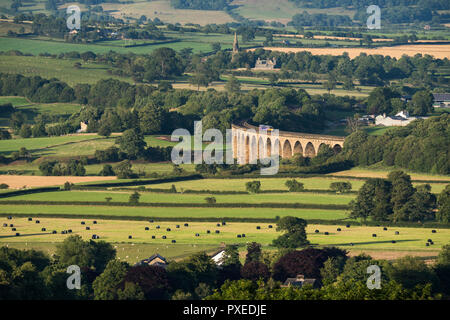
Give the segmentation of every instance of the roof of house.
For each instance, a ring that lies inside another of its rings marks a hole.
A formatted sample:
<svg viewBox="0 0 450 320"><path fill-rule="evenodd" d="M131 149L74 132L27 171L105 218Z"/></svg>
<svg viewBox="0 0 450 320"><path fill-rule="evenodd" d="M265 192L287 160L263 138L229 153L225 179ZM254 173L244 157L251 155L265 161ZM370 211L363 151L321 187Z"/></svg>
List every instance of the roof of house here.
<svg viewBox="0 0 450 320"><path fill-rule="evenodd" d="M450 93L435 93L437 94L433 94L435 102L436 101L450 101Z"/></svg>
<svg viewBox="0 0 450 320"><path fill-rule="evenodd" d="M307 284L313 286L315 285L316 279L310 279L306 278L306 280L303 275L299 275L295 278L287 278L283 284L283 286L292 286L301 287L305 284Z"/></svg>
<svg viewBox="0 0 450 320"><path fill-rule="evenodd" d="M147 259L142 260L135 265L147 265L151 263L154 260L158 258L164 262L164 264L168 264L167 263L166 259L162 256L158 254L155 254L153 255ZM159 262L158 262L154 264L157 265L163 265L163 263Z"/></svg>

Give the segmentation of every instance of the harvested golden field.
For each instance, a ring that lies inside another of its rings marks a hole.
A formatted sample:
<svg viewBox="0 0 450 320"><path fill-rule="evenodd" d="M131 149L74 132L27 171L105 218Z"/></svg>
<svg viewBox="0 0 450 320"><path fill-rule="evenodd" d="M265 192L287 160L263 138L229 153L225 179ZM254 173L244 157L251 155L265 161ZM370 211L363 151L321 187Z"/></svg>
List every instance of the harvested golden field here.
<svg viewBox="0 0 450 320"><path fill-rule="evenodd" d="M437 257L440 251L386 251L382 250L378 251L374 250L369 251L367 250L349 250L349 256L356 256L363 253L369 255L374 259L387 260L395 260L406 256L410 256L423 258L429 260L433 259Z"/></svg>
<svg viewBox="0 0 450 320"><path fill-rule="evenodd" d="M329 174L331 176L337 176L335 177L344 176L360 177L375 178L387 178L390 171L380 171L368 170L358 168L354 168L354 169L337 172ZM450 176L440 175L421 174L411 173L408 172L412 180L420 180L441 181L445 182L446 181L450 181Z"/></svg>
<svg viewBox="0 0 450 320"><path fill-rule="evenodd" d="M359 41L363 39L361 38L347 37L331 36L325 35L327 36L319 35L313 35L315 36L311 39L322 40L333 40L354 41ZM301 39L305 38L304 35L283 34L282 34L274 34L274 37L300 38ZM373 42L391 42L394 40L392 39L373 39Z"/></svg>
<svg viewBox="0 0 450 320"><path fill-rule="evenodd" d="M38 187L53 186L62 185L68 181L72 183L79 183L99 181L115 180L117 178L115 177L75 176L34 176L12 175L0 175L0 183L4 183L8 185L12 189L18 189L24 187Z"/></svg>
<svg viewBox="0 0 450 320"><path fill-rule="evenodd" d="M193 23L202 25L211 24L224 24L235 20L223 11L209 11L195 10L175 9L171 6L169 1L153 1L151 2L138 0L131 4L113 3L102 4L103 10L108 12L116 18L126 19L126 17L139 18L144 15L149 19L153 19L158 18L162 21L168 23L182 23L180 24Z"/></svg>
<svg viewBox="0 0 450 320"><path fill-rule="evenodd" d="M439 59L450 58L450 43L445 45L402 45L393 47L365 48L288 48L264 47L265 50L282 52L287 53L293 53L305 51L311 52L314 55L331 55L336 56L341 55L346 51L352 59L358 56L362 53L365 53L369 55L381 55L394 57L398 59L404 55L413 56L420 53L424 55L427 54Z"/></svg>

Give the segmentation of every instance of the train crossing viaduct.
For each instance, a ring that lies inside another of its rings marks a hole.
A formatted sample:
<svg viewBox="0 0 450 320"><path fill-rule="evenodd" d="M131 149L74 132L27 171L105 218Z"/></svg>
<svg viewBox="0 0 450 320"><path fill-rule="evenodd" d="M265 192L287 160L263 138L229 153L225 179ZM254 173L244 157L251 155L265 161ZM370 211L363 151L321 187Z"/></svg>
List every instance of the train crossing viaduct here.
<svg viewBox="0 0 450 320"><path fill-rule="evenodd" d="M343 147L345 138L336 136L320 135L280 131L271 131L260 131L258 127L245 123L241 125L232 125L233 158L237 159L240 164L256 163L257 159L267 158L275 154L279 154L283 159L292 157L296 154L300 154L306 157L315 157L321 145L324 144L328 145L337 153L341 151Z"/></svg>

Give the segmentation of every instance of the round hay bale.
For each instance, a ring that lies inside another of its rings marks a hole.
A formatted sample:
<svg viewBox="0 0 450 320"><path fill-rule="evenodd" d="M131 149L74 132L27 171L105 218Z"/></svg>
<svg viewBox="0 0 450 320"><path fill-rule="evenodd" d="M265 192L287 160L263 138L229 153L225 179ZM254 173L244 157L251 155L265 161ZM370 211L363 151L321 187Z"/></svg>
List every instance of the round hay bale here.
<svg viewBox="0 0 450 320"><path fill-rule="evenodd" d="M129 234L128 239L132 239L132 235L130 235Z"/></svg>
<svg viewBox="0 0 450 320"><path fill-rule="evenodd" d="M154 235L150 238L155 239L156 239L156 235L155 237Z"/></svg>
<svg viewBox="0 0 450 320"><path fill-rule="evenodd" d="M350 243L350 246L354 246L354 244L352 243Z"/></svg>
<svg viewBox="0 0 450 320"><path fill-rule="evenodd" d="M262 228L259 226L257 226L256 229L259 230Z"/></svg>
<svg viewBox="0 0 450 320"><path fill-rule="evenodd" d="M400 234L398 230L397 232L396 230L395 235L399 235Z"/></svg>
<svg viewBox="0 0 450 320"><path fill-rule="evenodd" d="M20 236L20 233L16 233L15 236Z"/></svg>
<svg viewBox="0 0 450 320"><path fill-rule="evenodd" d="M46 228L42 228L41 231L44 232L46 231Z"/></svg>
<svg viewBox="0 0 450 320"><path fill-rule="evenodd" d="M97 224L97 221L93 221L93 224Z"/></svg>
<svg viewBox="0 0 450 320"><path fill-rule="evenodd" d="M8 216L7 218L8 220L12 220L12 216Z"/></svg>
<svg viewBox="0 0 450 320"><path fill-rule="evenodd" d="M171 240L172 243L176 243L176 240Z"/></svg>
<svg viewBox="0 0 450 320"><path fill-rule="evenodd" d="M319 229L318 231L316 228L315 233L319 233Z"/></svg>
<svg viewBox="0 0 450 320"><path fill-rule="evenodd" d="M247 236L244 234L242 234L242 238L245 238Z"/></svg>
<svg viewBox="0 0 450 320"><path fill-rule="evenodd" d="M389 229L386 227L384 227L383 230L386 231Z"/></svg>
<svg viewBox="0 0 450 320"><path fill-rule="evenodd" d="M169 232L172 230L169 228L167 228L166 231Z"/></svg>
<svg viewBox="0 0 450 320"><path fill-rule="evenodd" d="M337 228L337 231L340 232L341 230L341 228Z"/></svg>
<svg viewBox="0 0 450 320"><path fill-rule="evenodd" d="M198 233L196 233L195 236L198 237L201 235Z"/></svg>
<svg viewBox="0 0 450 320"><path fill-rule="evenodd" d="M207 230L207 234L210 234L212 232L209 230Z"/></svg>
<svg viewBox="0 0 450 320"><path fill-rule="evenodd" d="M12 228L12 231L16 231L16 228Z"/></svg>
<svg viewBox="0 0 450 320"><path fill-rule="evenodd" d="M58 231L54 230L53 229L52 234L57 234L57 232Z"/></svg>
<svg viewBox="0 0 450 320"><path fill-rule="evenodd" d="M222 223L222 226L225 226L226 224L226 222L224 220Z"/></svg>
<svg viewBox="0 0 450 320"><path fill-rule="evenodd" d="M326 232L323 234L328 235L329 235L329 232Z"/></svg>
<svg viewBox="0 0 450 320"><path fill-rule="evenodd" d="M36 220L35 223L38 224L41 222L38 220Z"/></svg>
<svg viewBox="0 0 450 320"><path fill-rule="evenodd" d="M430 245L427 241L426 246L428 247Z"/></svg>
<svg viewBox="0 0 450 320"><path fill-rule="evenodd" d="M167 237L166 236L162 236L162 239L167 239Z"/></svg>
<svg viewBox="0 0 450 320"><path fill-rule="evenodd" d="M219 223L218 222L216 226L219 227L222 225Z"/></svg>
<svg viewBox="0 0 450 320"><path fill-rule="evenodd" d="M268 228L271 229L274 227L272 225L268 225Z"/></svg>
<svg viewBox="0 0 450 320"><path fill-rule="evenodd" d="M187 223L185 223L184 226L187 227L190 225Z"/></svg>
<svg viewBox="0 0 450 320"><path fill-rule="evenodd" d="M149 227L145 227L145 231L148 231L149 229Z"/></svg>
<svg viewBox="0 0 450 320"><path fill-rule="evenodd" d="M72 229L68 229L70 230L67 230L68 233L72 233Z"/></svg>
<svg viewBox="0 0 450 320"><path fill-rule="evenodd" d="M437 233L437 231L433 229L432 232L433 233Z"/></svg>
<svg viewBox="0 0 450 320"><path fill-rule="evenodd" d="M81 225L85 225L85 222L83 221L82 220Z"/></svg>
<svg viewBox="0 0 450 320"><path fill-rule="evenodd" d="M346 228L350 228L350 224L348 224L347 223Z"/></svg>
<svg viewBox="0 0 450 320"><path fill-rule="evenodd" d="M87 225L86 230L90 230L90 226L89 228Z"/></svg>
<svg viewBox="0 0 450 320"><path fill-rule="evenodd" d="M160 229L160 226L158 225L157 224L156 229Z"/></svg>
<svg viewBox="0 0 450 320"><path fill-rule="evenodd" d="M372 237L377 237L377 234L372 234Z"/></svg>
<svg viewBox="0 0 450 320"><path fill-rule="evenodd" d="M61 234L66 234L66 231L64 230L65 231L61 231Z"/></svg>
<svg viewBox="0 0 450 320"><path fill-rule="evenodd" d="M394 240L390 241L394 244L397 242Z"/></svg>
<svg viewBox="0 0 450 320"><path fill-rule="evenodd" d="M215 230L215 233L218 234L221 232L219 230Z"/></svg>
<svg viewBox="0 0 450 320"><path fill-rule="evenodd" d="M31 216L29 219L28 217L28 221L32 221L32 220Z"/></svg>
<svg viewBox="0 0 450 320"><path fill-rule="evenodd" d="M97 234L96 239L100 239L100 235L99 237Z"/></svg>
<svg viewBox="0 0 450 320"><path fill-rule="evenodd" d="M432 242L432 239L428 239L427 242Z"/></svg>
<svg viewBox="0 0 450 320"><path fill-rule="evenodd" d="M432 241L431 240L430 245L434 245L434 242Z"/></svg>
<svg viewBox="0 0 450 320"><path fill-rule="evenodd" d="M5 223L4 222L3 227L7 227L9 225Z"/></svg>
<svg viewBox="0 0 450 320"><path fill-rule="evenodd" d="M180 228L180 225L176 225L176 228Z"/></svg>
<svg viewBox="0 0 450 320"><path fill-rule="evenodd" d="M241 235L239 234L238 233L237 238L241 238Z"/></svg>
<svg viewBox="0 0 450 320"><path fill-rule="evenodd" d="M11 224L8 226L13 227L14 227L14 224Z"/></svg>
<svg viewBox="0 0 450 320"><path fill-rule="evenodd" d="M93 236L92 234L92 239L96 239L97 238L95 234Z"/></svg>
<svg viewBox="0 0 450 320"><path fill-rule="evenodd" d="M154 221L155 220L151 219L150 218L149 223L153 223Z"/></svg>

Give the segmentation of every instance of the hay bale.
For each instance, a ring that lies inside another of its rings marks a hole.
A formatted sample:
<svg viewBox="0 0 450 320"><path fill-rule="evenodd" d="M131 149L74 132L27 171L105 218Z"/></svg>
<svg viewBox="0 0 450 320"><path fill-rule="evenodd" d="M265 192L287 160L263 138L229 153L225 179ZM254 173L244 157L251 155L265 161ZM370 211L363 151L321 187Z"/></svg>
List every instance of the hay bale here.
<svg viewBox="0 0 450 320"><path fill-rule="evenodd" d="M41 222L38 220L36 220L35 223L38 224Z"/></svg>
<svg viewBox="0 0 450 320"><path fill-rule="evenodd" d="M430 245L427 241L426 246L428 247Z"/></svg>
<svg viewBox="0 0 450 320"><path fill-rule="evenodd" d="M16 228L12 228L12 231L16 231Z"/></svg>
<svg viewBox="0 0 450 320"><path fill-rule="evenodd" d="M13 227L14 227L14 224L11 224L8 226Z"/></svg>
<svg viewBox="0 0 450 320"><path fill-rule="evenodd" d="M150 218L149 223L153 223L154 221L155 220L151 219Z"/></svg>
<svg viewBox="0 0 450 320"><path fill-rule="evenodd" d="M430 245L434 245L434 242L432 241L431 240Z"/></svg>
<svg viewBox="0 0 450 320"><path fill-rule="evenodd" d="M97 224L97 221L93 221L93 224Z"/></svg>
<svg viewBox="0 0 450 320"><path fill-rule="evenodd" d="M172 243L176 243L176 240L171 240Z"/></svg>
<svg viewBox="0 0 450 320"><path fill-rule="evenodd" d="M432 232L433 233L437 233L437 231L433 229Z"/></svg>
<svg viewBox="0 0 450 320"><path fill-rule="evenodd" d="M316 228L315 233L319 233L319 229L318 231Z"/></svg>
<svg viewBox="0 0 450 320"><path fill-rule="evenodd" d="M57 234L57 232L58 231L54 230L53 229L52 234Z"/></svg>
<svg viewBox="0 0 450 320"><path fill-rule="evenodd" d="M386 227L384 227L383 230L386 231L389 229Z"/></svg>
<svg viewBox="0 0 450 320"><path fill-rule="evenodd" d="M169 232L172 230L169 228L167 228L166 231Z"/></svg>
<svg viewBox="0 0 450 320"><path fill-rule="evenodd" d="M154 235L150 238L155 239L156 239L156 235L155 237Z"/></svg>
<svg viewBox="0 0 450 320"><path fill-rule="evenodd" d="M148 231L149 229L149 227L145 227L145 231Z"/></svg>
<svg viewBox="0 0 450 320"><path fill-rule="evenodd" d="M394 240L390 241L394 244L397 242Z"/></svg>
<svg viewBox="0 0 450 320"><path fill-rule="evenodd" d="M198 237L201 235L198 233L196 233L195 236Z"/></svg>
<svg viewBox="0 0 450 320"><path fill-rule="evenodd" d="M20 233L16 233L15 236L20 236Z"/></svg>
<svg viewBox="0 0 450 320"><path fill-rule="evenodd" d="M347 223L346 228L350 228L350 224L348 224Z"/></svg>
<svg viewBox="0 0 450 320"><path fill-rule="evenodd" d="M132 235L130 235L129 234L128 239L132 239Z"/></svg>
<svg viewBox="0 0 450 320"><path fill-rule="evenodd" d="M83 221L82 220L81 225L85 225L85 222Z"/></svg>
<svg viewBox="0 0 450 320"><path fill-rule="evenodd" d="M160 229L160 226L158 225L157 224L156 229Z"/></svg>
<svg viewBox="0 0 450 320"><path fill-rule="evenodd" d="M226 224L226 222L224 220L222 223L222 226L225 226Z"/></svg>
<svg viewBox="0 0 450 320"><path fill-rule="evenodd" d="M329 235L329 232L326 232L323 234L328 235Z"/></svg>
<svg viewBox="0 0 450 320"><path fill-rule="evenodd" d="M180 225L176 225L176 228L180 228Z"/></svg>
<svg viewBox="0 0 450 320"><path fill-rule="evenodd" d="M432 239L428 239L427 242L432 242Z"/></svg>
<svg viewBox="0 0 450 320"><path fill-rule="evenodd" d="M166 236L162 236L162 239L167 239L167 237Z"/></svg>
<svg viewBox="0 0 450 320"><path fill-rule="evenodd" d="M350 243L350 246L354 246L354 244L352 243Z"/></svg>
<svg viewBox="0 0 450 320"><path fill-rule="evenodd" d="M87 225L86 230L90 230L90 226L89 228Z"/></svg>
<svg viewBox="0 0 450 320"><path fill-rule="evenodd" d="M4 222L3 227L7 227L9 225L5 223Z"/></svg>
<svg viewBox="0 0 450 320"><path fill-rule="evenodd" d="M212 232L209 230L207 230L207 234L210 234Z"/></svg>
<svg viewBox="0 0 450 320"><path fill-rule="evenodd" d="M72 229L68 229L70 230L67 230L68 233L72 233Z"/></svg>
<svg viewBox="0 0 450 320"><path fill-rule="evenodd" d="M29 216L28 221L32 221L32 218L30 217Z"/></svg>
<svg viewBox="0 0 450 320"><path fill-rule="evenodd" d="M41 231L44 232L46 231L46 228L42 228Z"/></svg>
<svg viewBox="0 0 450 320"><path fill-rule="evenodd" d="M398 230L397 232L396 230L395 235L399 235L400 234Z"/></svg>
<svg viewBox="0 0 450 320"><path fill-rule="evenodd" d="M222 225L219 223L217 223L216 226L219 227Z"/></svg>
<svg viewBox="0 0 450 320"><path fill-rule="evenodd" d="M271 229L274 227L272 225L268 225L268 228Z"/></svg>
<svg viewBox="0 0 450 320"><path fill-rule="evenodd" d="M262 228L259 226L257 226L256 229L259 230Z"/></svg>
<svg viewBox="0 0 450 320"><path fill-rule="evenodd" d="M341 228L337 228L337 231L340 232L341 230Z"/></svg>
<svg viewBox="0 0 450 320"><path fill-rule="evenodd" d="M215 230L215 233L218 234L221 232L219 230Z"/></svg>
<svg viewBox="0 0 450 320"><path fill-rule="evenodd" d="M244 234L242 234L242 238L245 238L247 236Z"/></svg>
<svg viewBox="0 0 450 320"><path fill-rule="evenodd" d="M187 223L185 223L184 226L187 227L190 225Z"/></svg>
<svg viewBox="0 0 450 320"><path fill-rule="evenodd" d="M238 233L237 238L241 238L241 235L239 234Z"/></svg>
<svg viewBox="0 0 450 320"><path fill-rule="evenodd" d="M61 234L66 234L66 231L64 230L65 231L61 231Z"/></svg>
<svg viewBox="0 0 450 320"><path fill-rule="evenodd" d="M12 220L12 216L8 216L7 218L8 220Z"/></svg>
<svg viewBox="0 0 450 320"><path fill-rule="evenodd" d="M93 236L92 234L92 239L96 239L97 238L95 234Z"/></svg>
<svg viewBox="0 0 450 320"><path fill-rule="evenodd" d="M376 234L372 234L372 237L377 237L377 235Z"/></svg>

